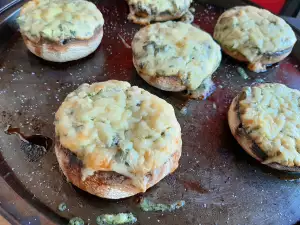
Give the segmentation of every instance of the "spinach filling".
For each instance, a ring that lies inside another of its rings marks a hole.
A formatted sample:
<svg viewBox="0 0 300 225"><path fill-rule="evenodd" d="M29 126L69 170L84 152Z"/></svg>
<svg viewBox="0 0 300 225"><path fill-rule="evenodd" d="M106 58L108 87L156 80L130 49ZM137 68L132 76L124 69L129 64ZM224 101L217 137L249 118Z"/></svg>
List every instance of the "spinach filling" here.
<svg viewBox="0 0 300 225"><path fill-rule="evenodd" d="M244 79L245 79L245 80L249 78L246 72L242 67L238 67L237 70L240 76Z"/></svg>
<svg viewBox="0 0 300 225"><path fill-rule="evenodd" d="M70 219L68 225L84 225L84 220L82 218L78 217L73 217L75 218Z"/></svg>
<svg viewBox="0 0 300 225"><path fill-rule="evenodd" d="M105 214L97 217L96 221L97 223L97 225L103 225L107 224L110 225L127 224L132 224L136 222L137 220L137 218L131 213L120 213L118 214Z"/></svg>
<svg viewBox="0 0 300 225"><path fill-rule="evenodd" d="M67 207L66 203L61 203L61 205L60 203L58 207L59 211L61 211L62 212L66 210L67 208Z"/></svg>
<svg viewBox="0 0 300 225"><path fill-rule="evenodd" d="M159 45L155 42L153 41L151 41L149 42L143 46L144 51L150 51L148 50L153 49L154 55L155 56L157 56L158 53L163 53L168 51L169 47L168 45Z"/></svg>
<svg viewBox="0 0 300 225"><path fill-rule="evenodd" d="M142 200L140 204L141 209L144 211L148 212L150 211L155 212L159 211L164 212L171 212L184 206L185 205L185 201L182 200L174 202L174 203L169 204L155 203L145 198Z"/></svg>

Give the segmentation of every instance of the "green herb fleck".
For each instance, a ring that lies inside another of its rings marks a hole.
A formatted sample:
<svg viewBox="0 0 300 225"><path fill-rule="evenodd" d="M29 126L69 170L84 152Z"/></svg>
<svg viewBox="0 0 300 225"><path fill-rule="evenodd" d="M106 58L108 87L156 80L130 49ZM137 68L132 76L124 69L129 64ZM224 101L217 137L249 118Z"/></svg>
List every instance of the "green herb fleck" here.
<svg viewBox="0 0 300 225"><path fill-rule="evenodd" d="M61 32L63 32L63 29L62 24L58 24L60 25L58 26Z"/></svg>
<svg viewBox="0 0 300 225"><path fill-rule="evenodd" d="M64 203L59 204L58 208L60 212L61 211L62 212L66 210L67 206L66 203L62 202Z"/></svg>
<svg viewBox="0 0 300 225"><path fill-rule="evenodd" d="M151 201L145 198L141 201L140 206L142 210L147 212L150 211L155 211L153 212L159 211L164 212L166 211L171 212L184 206L185 205L185 201L182 200L180 201L175 202L171 204L165 204L157 203L159 204L154 203Z"/></svg>
<svg viewBox="0 0 300 225"><path fill-rule="evenodd" d="M165 45L159 45L155 42L153 41L148 42L145 46L144 44L143 48L146 51L148 51L149 49L153 49L155 57L156 55L157 57L157 54L161 52L165 52L169 50L169 46Z"/></svg>
<svg viewBox="0 0 300 225"><path fill-rule="evenodd" d="M78 124L74 124L73 127L74 127L76 131L81 131L84 127L84 125Z"/></svg>
<svg viewBox="0 0 300 225"><path fill-rule="evenodd" d="M242 67L238 67L237 70L240 75L243 79L248 79L249 78L246 72Z"/></svg>
<svg viewBox="0 0 300 225"><path fill-rule="evenodd" d="M95 95L96 97L96 95L100 95L104 93L104 89L102 89L98 91ZM103 97L105 97L104 95Z"/></svg>
<svg viewBox="0 0 300 225"><path fill-rule="evenodd" d="M170 134L170 130L173 129L171 127L167 127L165 131L161 132L161 136L168 136Z"/></svg>
<svg viewBox="0 0 300 225"><path fill-rule="evenodd" d="M79 217L75 217L71 219L70 218L68 225L84 225L84 220Z"/></svg>
<svg viewBox="0 0 300 225"><path fill-rule="evenodd" d="M117 146L118 145L121 138L119 138L121 137L117 134L113 137L111 147L113 146Z"/></svg>
<svg viewBox="0 0 300 225"><path fill-rule="evenodd" d="M87 97L88 96L89 97L93 97L95 95L92 93L88 93Z"/></svg>
<svg viewBox="0 0 300 225"><path fill-rule="evenodd" d="M216 109L217 109L217 106L214 102L213 104L213 108Z"/></svg>
<svg viewBox="0 0 300 225"><path fill-rule="evenodd" d="M118 149L118 151L115 156L115 158L116 158L118 162L125 163L126 163L127 158L129 153L129 149L123 149L125 150L121 149Z"/></svg>
<svg viewBox="0 0 300 225"><path fill-rule="evenodd" d="M148 42L146 45L143 46L144 51L147 51L149 47L150 48L153 48L154 49L156 45L157 44L153 41Z"/></svg>
<svg viewBox="0 0 300 225"><path fill-rule="evenodd" d="M256 81L254 82L259 83L264 83L266 81L260 78L258 78L254 80Z"/></svg>
<svg viewBox="0 0 300 225"><path fill-rule="evenodd" d="M97 217L96 221L97 223L97 225L103 225L107 224L110 225L127 224L132 224L136 222L137 220L137 218L131 213L120 213L118 214L105 214Z"/></svg>
<svg viewBox="0 0 300 225"><path fill-rule="evenodd" d="M76 31L70 30L71 35L74 37L76 36Z"/></svg>

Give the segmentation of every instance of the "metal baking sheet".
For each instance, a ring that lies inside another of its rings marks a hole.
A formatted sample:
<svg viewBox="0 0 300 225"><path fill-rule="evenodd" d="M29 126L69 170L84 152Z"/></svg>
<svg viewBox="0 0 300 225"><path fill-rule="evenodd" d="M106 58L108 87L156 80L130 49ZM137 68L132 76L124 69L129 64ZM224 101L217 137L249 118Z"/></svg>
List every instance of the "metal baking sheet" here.
<svg viewBox="0 0 300 225"><path fill-rule="evenodd" d="M132 63L132 52L124 43L130 44L133 37L140 27L127 21L128 8L124 0L103 0L96 3L105 17L104 36L102 43L95 53L84 59L73 62L60 64L47 62L36 57L27 50L14 23L20 5L16 5L0 24L0 128L0 172L1 176L0 207L16 220L23 224L24 218L32 224L66 224L71 217L77 216L83 218L88 224L95 224L96 216L104 213L133 212L138 218L138 224L146 225L221 224L271 224L290 225L296 223L300 218L300 182L296 180L286 180L294 175L279 173L262 166L246 154L231 135L227 122L227 111L233 97L246 85L252 85L258 82L281 82L293 88L300 88L300 73L298 59L300 52L296 52L281 63L272 67L266 73L256 74L247 71L249 79L245 80L237 73L237 67L247 67L224 55L221 66L213 76L217 89L207 100L189 102L187 115L182 115L179 110L186 101L180 95L161 91L146 84L137 74ZM17 136L7 135L3 132L7 125L20 128L26 135L41 134L54 138L54 114L67 94L82 84L108 80L109 79L127 80L133 85L137 85L164 99L173 105L182 128L183 146L183 153L178 170L145 193L138 196L116 201L101 199L84 192L67 183L59 168L52 148L37 162L30 162L20 148L20 141ZM137 198L142 196L158 202L170 202L183 199L187 202L185 207L172 213L146 213L141 211L136 202ZM211 34L218 17L223 10L197 1L194 5L196 10L194 23ZM63 202L67 204L68 210L64 212L58 211L58 205ZM14 193L8 194L7 185Z"/></svg>

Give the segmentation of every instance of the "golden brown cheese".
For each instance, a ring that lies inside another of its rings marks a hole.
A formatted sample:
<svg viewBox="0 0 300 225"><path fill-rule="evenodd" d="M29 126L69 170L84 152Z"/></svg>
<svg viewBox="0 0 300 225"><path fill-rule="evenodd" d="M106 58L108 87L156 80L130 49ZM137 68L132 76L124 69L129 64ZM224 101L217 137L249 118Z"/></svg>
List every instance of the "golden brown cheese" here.
<svg viewBox="0 0 300 225"><path fill-rule="evenodd" d="M267 154L268 158L264 163L273 163L275 162L287 166L300 166L300 91L289 88L281 84L266 84L266 85L254 87L248 87L244 89L243 94L244 100L239 101L240 118L247 133L256 144Z"/></svg>
<svg viewBox="0 0 300 225"><path fill-rule="evenodd" d="M259 60L262 55L271 55L278 52L292 48L296 41L296 37L292 29L284 20L268 11L251 6L245 6L243 7L236 7L224 12L220 17L215 27L214 38L223 46L232 51L237 51L246 57L248 61L253 63Z"/></svg>
<svg viewBox="0 0 300 225"><path fill-rule="evenodd" d="M152 24L141 29L134 37L132 44L133 55L137 65L149 76L179 76L183 84L185 84L189 90L194 90L198 88L204 80L214 72L220 64L221 58L221 51L219 46L212 38L209 34L189 24L181 22L170 22Z"/></svg>
<svg viewBox="0 0 300 225"><path fill-rule="evenodd" d="M81 85L78 89L69 94L58 110L55 117L55 124L56 134L62 146L75 153L83 162L85 168L82 172L84 179L95 171L113 171L126 176L132 178L135 185L146 191L143 180L145 175L153 170L162 166L181 146L181 128L176 119L173 107L165 101L136 86L131 87L129 83L121 81L107 81L90 85L86 84Z"/></svg>
<svg viewBox="0 0 300 225"><path fill-rule="evenodd" d="M46 38L48 40L57 42L70 39L74 39L85 40L90 38L94 35L94 31L98 28L102 27L104 23L103 17L101 13L93 3L83 0L33 0L25 4L22 8L18 21L21 33L27 36L31 40L37 42L42 38Z"/></svg>

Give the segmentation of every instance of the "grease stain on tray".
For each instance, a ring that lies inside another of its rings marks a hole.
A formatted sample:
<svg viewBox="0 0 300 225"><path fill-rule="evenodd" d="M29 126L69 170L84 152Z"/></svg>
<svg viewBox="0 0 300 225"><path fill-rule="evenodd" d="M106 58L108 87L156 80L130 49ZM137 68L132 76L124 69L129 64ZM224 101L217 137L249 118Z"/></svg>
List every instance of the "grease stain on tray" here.
<svg viewBox="0 0 300 225"><path fill-rule="evenodd" d="M20 128L14 128L9 125L8 125L6 129L3 131L8 135L16 135L20 138L21 142L20 148L23 151L30 162L36 162L40 160L47 152L47 151L51 149L53 142L51 138L38 134L33 135L29 136L24 135L20 130Z"/></svg>
<svg viewBox="0 0 300 225"><path fill-rule="evenodd" d="M205 189L199 182L195 181L182 181L182 184L183 182L185 188L189 190L191 190L197 192L201 194L204 194L209 193L209 190Z"/></svg>

